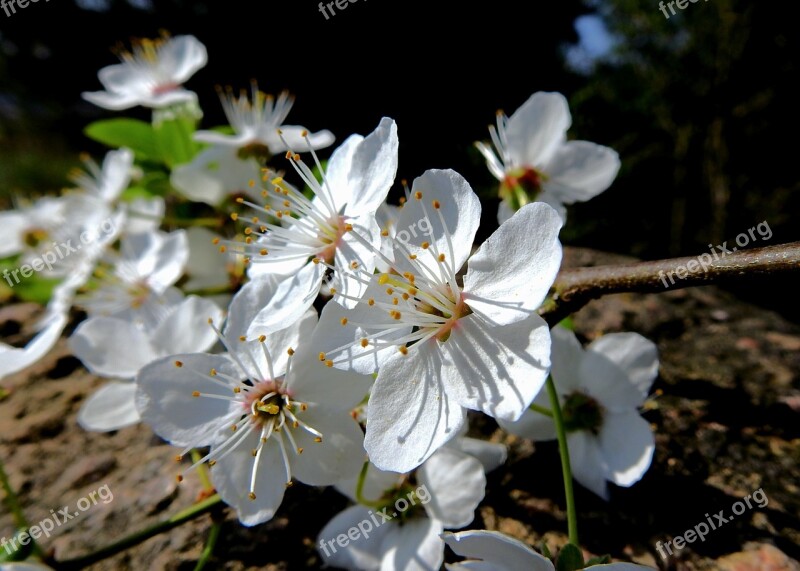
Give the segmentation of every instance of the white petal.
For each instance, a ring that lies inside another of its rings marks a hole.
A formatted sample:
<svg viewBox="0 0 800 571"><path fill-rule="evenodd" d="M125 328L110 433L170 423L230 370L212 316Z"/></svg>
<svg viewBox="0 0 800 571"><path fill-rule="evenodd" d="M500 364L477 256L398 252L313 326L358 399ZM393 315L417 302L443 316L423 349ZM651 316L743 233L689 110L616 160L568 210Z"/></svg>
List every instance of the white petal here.
<svg viewBox="0 0 800 571"><path fill-rule="evenodd" d="M385 199L396 175L398 146L397 127L394 121L384 117L377 128L367 137L352 136L346 140L344 144L333 153L329 162L326 177L333 194L334 204L338 211L346 205L345 214L354 217L375 212Z"/></svg>
<svg viewBox="0 0 800 571"><path fill-rule="evenodd" d="M173 38L166 42L158 52L159 67L167 72L174 83L181 84L187 80L197 71L205 66L207 62L207 51L204 45L195 37L191 35L181 35Z"/></svg>
<svg viewBox="0 0 800 571"><path fill-rule="evenodd" d="M150 425L158 435L177 446L207 446L219 439L219 431L227 424L226 420L237 407L225 400L203 397L193 397L194 391L227 397L233 397L232 387L226 387L224 382L218 382L209 377L211 369L238 379L242 376L225 355L187 354L163 358L143 368L136 379L137 388L136 401L138 410L144 422ZM182 363L181 367L176 366L176 362ZM222 381L222 376L213 377Z"/></svg>
<svg viewBox="0 0 800 571"><path fill-rule="evenodd" d="M189 254L187 237L185 231L179 230L170 233L164 237L163 241L155 252L155 264L148 282L156 292L161 293L174 284L183 274Z"/></svg>
<svg viewBox="0 0 800 571"><path fill-rule="evenodd" d="M619 414L608 414L605 418L599 434L600 445L607 467L607 476L609 480L620 486L628 487L640 480L652 463L655 445L654 436L648 423L635 411Z"/></svg>
<svg viewBox="0 0 800 571"><path fill-rule="evenodd" d="M359 473L366 458L366 454L363 447L363 434L360 427L347 410L321 405L310 405L307 411L298 413L298 419L323 434L321 442L314 442L315 436L302 428L293 429L292 433L298 446L305 450L300 455L289 451L293 472L300 481L309 485L331 485L340 480L352 477Z"/></svg>
<svg viewBox="0 0 800 571"><path fill-rule="evenodd" d="M213 483L224 502L236 509L238 518L244 526L253 526L267 521L272 518L282 502L286 487L285 469L278 442L273 437L264 445L260 456L255 488L256 500L249 499L251 477L255 459L251 452L258 447L260 434L259 430L255 430L238 445L236 450L223 458L211 469ZM214 448L212 448L212 460L214 456Z"/></svg>
<svg viewBox="0 0 800 571"><path fill-rule="evenodd" d="M465 410L449 397L438 374L441 364L441 357L433 343L425 342L423 346L405 356L397 352L384 363L376 380L368 405L365 447L373 463L381 469L399 472L407 472L417 467L446 442L457 435L466 419Z"/></svg>
<svg viewBox="0 0 800 571"><path fill-rule="evenodd" d="M186 230L190 254L186 268L188 279L183 286L187 291L205 288L216 288L229 285L230 277L227 268L230 261L221 255L217 247L213 243L213 239L220 237L205 228L193 227Z"/></svg>
<svg viewBox="0 0 800 571"><path fill-rule="evenodd" d="M138 105L139 100L134 94L122 93L117 93L101 91L95 92L84 92L80 95L87 101L99 107L109 110L116 111L125 110Z"/></svg>
<svg viewBox="0 0 800 571"><path fill-rule="evenodd" d="M552 346L551 352L552 368L551 372L559 395L563 397L579 389L583 385L582 364L585 358L585 352L573 331L558 325L551 330Z"/></svg>
<svg viewBox="0 0 800 571"><path fill-rule="evenodd" d="M500 571L554 571L554 566L550 561L521 542L496 531L477 530L454 533L446 532L442 534L443 541L458 555L472 559L478 559L491 564L493 569Z"/></svg>
<svg viewBox="0 0 800 571"><path fill-rule="evenodd" d="M124 233L131 234L143 232L150 232L157 230L165 213L165 203L163 197L157 196L149 199L143 198L137 198L125 204L125 212L127 216L124 226Z"/></svg>
<svg viewBox="0 0 800 571"><path fill-rule="evenodd" d="M92 373L106 377L133 378L140 369L160 356L155 349L146 333L129 321L110 317L91 317L80 324L68 341L72 352Z"/></svg>
<svg viewBox="0 0 800 571"><path fill-rule="evenodd" d="M373 382L373 376L329 367L319 360L318 355L326 330L316 327L312 334L304 333L298 348L293 358L291 373L288 380L288 386L304 401L324 404L328 406L348 410L355 408L366 396Z"/></svg>
<svg viewBox="0 0 800 571"><path fill-rule="evenodd" d="M567 439L571 466L574 479L582 485L604 499L609 500L606 479L607 467L600 446L598 437L586 431L576 431L568 434Z"/></svg>
<svg viewBox="0 0 800 571"><path fill-rule="evenodd" d="M333 298L347 308L353 308L358 302L349 298L361 298L366 288L363 282L363 273L370 274L375 270L375 251L380 249L381 241L380 229L373 215L365 215L353 220L354 231L344 234L335 256L335 264L336 268L334 286L337 291L348 296L348 299L337 295ZM352 261L364 272L356 278L351 268ZM362 240L371 244L371 248L366 246ZM357 232L361 240L353 235Z"/></svg>
<svg viewBox="0 0 800 571"><path fill-rule="evenodd" d="M523 207L493 233L470 259L464 283L464 299L473 310L502 325L523 319L534 313L544 299L552 285L561 264L562 250L558 235L561 225L561 219L553 209L541 203L532 203Z"/></svg>
<svg viewBox="0 0 800 571"><path fill-rule="evenodd" d="M114 381L106 384L92 394L82 405L77 418L78 423L87 431L102 432L114 431L138 423L140 419L135 402L136 385L132 382L120 382Z"/></svg>
<svg viewBox="0 0 800 571"><path fill-rule="evenodd" d="M617 333L604 335L590 344L587 350L604 356L622 369L631 383L645 399L653 382L657 377L659 364L657 347L652 341L636 333L629 332L627 333Z"/></svg>
<svg viewBox="0 0 800 571"><path fill-rule="evenodd" d="M207 299L196 296L189 296L173 309L169 315L157 328L152 334L152 345L163 355L201 352L209 350L217 340L217 336L207 321L211 318L216 324L221 321L223 314L222 310L213 302Z"/></svg>
<svg viewBox="0 0 800 571"><path fill-rule="evenodd" d="M242 160L238 157L236 149L220 145L216 145L202 151L189 163L177 166L171 174L170 182L181 194L193 201L206 203L212 206L219 204L226 195L244 191L249 188L251 181L259 181L261 176L259 164L253 159Z"/></svg>
<svg viewBox="0 0 800 571"><path fill-rule="evenodd" d="M391 303L391 298L386 293L386 287L378 284L378 278L374 277L364 293L364 299L373 298L376 303L372 307L365 303L360 303L354 308L349 310L334 301L327 303L323 309L318 327L318 350L326 353L341 347L348 347L342 351L330 356L336 367L345 370L351 370L364 374L370 374L377 371L383 363L397 352L397 347L390 344L376 353L372 344L365 348L361 347L361 340L368 336L368 331L356 324L374 323L376 319L385 320L385 311L377 305L382 302ZM381 336L381 340L388 342L403 337L411 332L411 325ZM343 326L342 319L346 320Z"/></svg>
<svg viewBox="0 0 800 571"><path fill-rule="evenodd" d="M98 185L99 197L108 202L115 201L127 187L131 178L134 154L130 149L123 148L118 150L110 151L105 156L102 167L102 175Z"/></svg>
<svg viewBox="0 0 800 571"><path fill-rule="evenodd" d="M374 571L379 570L383 553L381 544L386 535L395 530L397 526L391 523L380 525L373 523L383 521L364 506L357 505L348 508L338 514L326 524L319 534L318 539L318 550L326 565L340 568L367 571ZM352 528L359 532L350 532L356 540L351 540L347 535ZM336 543L339 537L341 542Z"/></svg>
<svg viewBox="0 0 800 571"><path fill-rule="evenodd" d="M0 257L8 257L19 253L24 249L23 236L26 229L34 223L25 212L14 210L0 212L0 241Z"/></svg>
<svg viewBox="0 0 800 571"><path fill-rule="evenodd" d="M606 190L615 179L620 167L620 160L618 154L610 148L585 141L569 141L558 148L543 170L547 177L543 185L547 192L555 194L565 205L588 200Z"/></svg>
<svg viewBox="0 0 800 571"><path fill-rule="evenodd" d="M410 198L401 211L395 236L395 259L401 268L414 271L414 267L407 261L409 254L417 255L417 262L426 266L436 275L440 275L439 264L434 257L443 253L450 267L458 271L469 256L480 219L481 207L479 199L465 179L454 170L428 170L414 181ZM430 242L432 246L426 251L420 246L424 242ZM434 199L441 203L438 212L433 206ZM414 198L417 192L421 193L422 199Z"/></svg>
<svg viewBox="0 0 800 571"><path fill-rule="evenodd" d="M418 484L426 487L431 499L425 505L425 509L431 518L439 520L445 528L462 528L473 521L475 510L485 495L486 479L482 464L475 458L459 451L444 446L432 455L417 471Z"/></svg>
<svg viewBox="0 0 800 571"><path fill-rule="evenodd" d="M23 348L18 348L0 343L0 355L3 365L0 371L0 379L22 370L35 363L48 353L58 340L68 321L66 313L54 312L42 325L41 331Z"/></svg>
<svg viewBox="0 0 800 571"><path fill-rule="evenodd" d="M461 451L477 459L482 465L486 474L504 464L507 458L507 448L505 445L468 437L461 437L453 440L449 443L448 447Z"/></svg>
<svg viewBox="0 0 800 571"><path fill-rule="evenodd" d="M517 421L506 421L502 419L498 419L498 424L506 431L516 435L536 441L541 441L554 440L556 436L555 424L553 418L544 414L528 409L523 414ZM550 410L550 403L547 391L543 388L534 400L534 403L547 409Z"/></svg>
<svg viewBox="0 0 800 571"><path fill-rule="evenodd" d="M225 332L227 338L238 338L241 334L251 338L272 333L283 329L299 320L306 312L312 304L320 287L324 268L320 265L308 264L294 276L286 278L278 278L270 276L257 278L250 281L235 295L230 307L228 321Z"/></svg>
<svg viewBox="0 0 800 571"><path fill-rule="evenodd" d="M555 151L565 140L567 131L572 123L567 101L561 93L536 92L508 119L506 132L508 151L515 166L540 167L548 162Z"/></svg>
<svg viewBox="0 0 800 571"><path fill-rule="evenodd" d="M449 396L463 407L482 411L491 416L508 420L517 420L529 406L544 384L550 367L550 340L549 329L544 321L535 314L523 321L503 326L492 326L476 315L470 315L459 320L453 328L449 338L441 345L444 356L441 368L441 376Z"/></svg>
<svg viewBox="0 0 800 571"><path fill-rule="evenodd" d="M380 567L381 571L439 571L444 558L444 544L440 538L443 528L440 522L430 519L414 519L401 526L395 526L391 533L386 535L381 544L381 549L385 554Z"/></svg>

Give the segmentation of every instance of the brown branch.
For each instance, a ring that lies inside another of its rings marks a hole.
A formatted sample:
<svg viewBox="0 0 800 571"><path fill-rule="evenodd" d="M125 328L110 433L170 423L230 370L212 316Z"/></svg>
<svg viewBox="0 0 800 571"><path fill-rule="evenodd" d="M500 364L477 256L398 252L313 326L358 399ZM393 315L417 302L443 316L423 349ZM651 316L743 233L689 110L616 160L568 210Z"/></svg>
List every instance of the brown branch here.
<svg viewBox="0 0 800 571"><path fill-rule="evenodd" d="M698 256L644 262L615 266L602 266L562 270L558 275L551 290L551 296L540 309L539 313L551 327L578 310L592 300L606 295L625 292L656 293L696 286L713 284L722 285L741 282L754 277L783 274L800 271L800 241L786 244L724 254L717 251L717 260L709 252Z"/></svg>

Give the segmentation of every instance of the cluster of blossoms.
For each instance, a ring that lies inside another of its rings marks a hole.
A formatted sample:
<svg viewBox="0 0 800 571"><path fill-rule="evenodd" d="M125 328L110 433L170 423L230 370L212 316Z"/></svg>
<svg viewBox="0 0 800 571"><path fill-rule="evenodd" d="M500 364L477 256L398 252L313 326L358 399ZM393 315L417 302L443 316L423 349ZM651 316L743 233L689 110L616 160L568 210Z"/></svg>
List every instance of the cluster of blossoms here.
<svg viewBox="0 0 800 571"><path fill-rule="evenodd" d="M294 101L288 94L218 90L230 129L197 131L198 99L182 85L206 63L206 49L195 37L183 36L141 42L117 64L99 71L105 91L84 94L85 99L112 111L139 105L155 109L150 133L159 149L175 123L193 124L189 156L153 155L152 147L111 150L103 163L74 178L80 190L32 202L2 215L0 255L23 260L112 219L113 229L49 270L49 277L60 278L39 332L26 348L0 347L7 375L37 361L59 337L73 304L87 314L68 339L72 350L91 372L110 380L83 404L78 420L86 430L111 431L142 421L187 456L194 448L207 451L196 464L185 463L179 479L202 462L208 464L215 489L247 527L273 519L291 483L336 487L355 502L320 531L320 553L328 564L353 569L439 569L446 545L468 559L453 569L554 569L551 562L515 540L487 531L443 532L469 526L486 488L485 472L500 467L507 457L503 446L466 438L469 410L489 415L508 431L540 441L556 437L544 384L551 374L562 400L576 480L604 498L608 481L627 487L641 478L653 456L653 434L638 412L659 369L655 345L635 334L608 334L584 350L572 332L550 328L537 313L559 270L562 254L559 233L565 219L564 205L590 198L610 186L620 165L615 151L589 142L565 140L571 117L563 95L537 92L510 118L500 115L490 134L496 151L478 142L492 172L501 182L500 227L473 251L482 205L465 178L452 170L428 170L413 181L399 208L386 204L398 170L398 127L387 117L368 136L350 135L323 163L315 152L334 143L334 134L284 124ZM429 498L396 515L369 538L343 546L328 541L419 487ZM226 237L198 228L176 229L175 206L234 220ZM106 124L100 123L92 132L103 142ZM276 157L289 174L273 170Z"/></svg>

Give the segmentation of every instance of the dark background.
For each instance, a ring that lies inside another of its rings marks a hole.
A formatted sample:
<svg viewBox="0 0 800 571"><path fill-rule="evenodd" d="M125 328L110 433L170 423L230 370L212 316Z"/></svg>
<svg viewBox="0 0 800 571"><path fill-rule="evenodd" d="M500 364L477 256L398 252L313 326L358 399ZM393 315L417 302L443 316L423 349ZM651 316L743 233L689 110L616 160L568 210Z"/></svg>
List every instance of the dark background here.
<svg viewBox="0 0 800 571"><path fill-rule="evenodd" d="M792 7L735 0L699 1L666 20L654 1L631 0L526 2L497 0L484 2L360 0L327 21L313 1L156 1L134 5L124 1L39 0L9 17L0 10L0 203L10 207L15 196L34 196L60 189L80 150L101 158L104 149L82 136L83 126L94 120L118 115L83 102L79 93L100 89L96 70L117 61L110 48L133 37L155 37L163 28L174 35L193 33L209 48L209 64L189 81L205 112L204 128L225 123L213 86L247 87L253 77L266 92L289 89L297 98L288 122L333 131L341 142L350 132L369 133L384 114L397 120L401 142L399 178L413 179L428 168L454 168L465 176L484 198L484 237L495 226L495 184L471 142L489 137L486 128L500 107L510 114L536 90L559 90L569 98L574 121L569 135L616 148L624 164L616 183L600 197L571 208L563 242L653 259L666 256L702 254L710 244L734 243L736 236L766 219L774 234L766 246L797 240L798 184L796 169L797 33ZM578 41L575 19L588 14L600 19L615 39L615 47L600 60L584 59L579 72L566 64L565 55ZM740 295L800 320L800 307L793 302L799 281L782 279L735 289ZM148 110L136 109L123 113L149 119Z"/></svg>

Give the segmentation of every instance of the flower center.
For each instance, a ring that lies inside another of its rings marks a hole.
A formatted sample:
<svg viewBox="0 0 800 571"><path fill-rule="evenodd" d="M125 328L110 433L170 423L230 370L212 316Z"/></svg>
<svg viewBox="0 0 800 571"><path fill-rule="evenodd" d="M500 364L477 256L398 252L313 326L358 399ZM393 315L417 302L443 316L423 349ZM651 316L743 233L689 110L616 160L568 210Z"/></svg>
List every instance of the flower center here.
<svg viewBox="0 0 800 571"><path fill-rule="evenodd" d="M546 177L534 169L529 167L522 167L508 171L500 186L499 192L501 199L509 203L513 210L517 210L528 203L535 201L542 191L542 184Z"/></svg>
<svg viewBox="0 0 800 571"><path fill-rule="evenodd" d="M250 158L254 158L261 164L269 160L272 156L268 146L262 143L255 141L244 146L238 149L237 154L238 158L242 160L246 160Z"/></svg>
<svg viewBox="0 0 800 571"><path fill-rule="evenodd" d="M23 235L23 241L28 247L32 248L36 248L43 242L48 239L48 233L45 229L39 228L32 228L25 231Z"/></svg>
<svg viewBox="0 0 800 571"><path fill-rule="evenodd" d="M318 254L318 258L322 259L328 264L333 264L337 247L340 245L341 239L347 231L347 226L344 221L344 217L340 215L327 220L327 224L321 224L318 233L318 238L325 246Z"/></svg>
<svg viewBox="0 0 800 571"><path fill-rule="evenodd" d="M562 407L565 427L568 432L581 431L589 431L596 435L603 423L604 409L595 399L579 391L575 391L566 397L565 401Z"/></svg>
<svg viewBox="0 0 800 571"><path fill-rule="evenodd" d="M259 427L267 427L278 432L286 423L288 416L293 416L298 408L282 387L282 380L261 381L247 393L242 403L245 410L249 412L251 423Z"/></svg>
<svg viewBox="0 0 800 571"><path fill-rule="evenodd" d="M406 477L401 483L394 487L386 490L377 502L377 511L381 511L385 509L388 513L393 514L393 521L397 522L401 526L408 521L424 514L423 502L417 493L418 487L414 485L410 477Z"/></svg>

